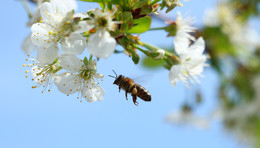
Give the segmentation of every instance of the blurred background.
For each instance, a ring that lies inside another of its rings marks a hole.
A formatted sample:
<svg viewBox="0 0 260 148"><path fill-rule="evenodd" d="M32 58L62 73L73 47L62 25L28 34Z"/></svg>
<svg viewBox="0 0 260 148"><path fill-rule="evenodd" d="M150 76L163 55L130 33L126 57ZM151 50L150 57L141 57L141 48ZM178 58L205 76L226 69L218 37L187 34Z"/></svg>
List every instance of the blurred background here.
<svg viewBox="0 0 260 148"><path fill-rule="evenodd" d="M211 58L208 63L212 66L205 69L201 83L187 88L180 82L173 88L169 82L168 75L169 71L163 68L156 67L161 63L149 64L149 59L143 58L141 63L135 65L127 55L115 54L107 59L101 60L97 63L98 72L105 75L104 80L101 84L105 90L104 100L100 102L89 103L84 100L81 104L75 95L67 96L59 92L55 86L50 92L41 93L42 89L32 89L33 83L29 78L25 78L25 72L28 68L22 67L27 57L21 48L24 40L30 33L30 28L26 26L29 19L20 0L1 1L0 10L2 15L1 24L1 43L2 47L1 64L0 115L0 147L7 148L24 147L28 148L77 147L123 147L127 148L138 147L159 147L170 148L174 147L183 148L195 147L204 148L243 148L260 147L260 95L259 91L260 85L260 64L259 60L260 54L259 0L231 0L227 1L207 0L191 0L187 2L183 2L184 6L176 8L171 13L165 14L165 10L153 19L152 27L158 27L165 26L165 20L176 20L178 10L185 16L193 16L195 25L199 30L193 36L203 36L207 43L206 51ZM113 75L112 68L118 73L133 78L150 75L147 88L152 96L152 101L148 103L138 99L139 106L135 106L130 98L126 101L124 92L118 92L118 86L112 84L114 80L106 75ZM141 40L152 43L157 46L169 49L173 49L173 38L166 38L167 33L160 31L151 31L140 36ZM78 12L83 12L98 7L98 5L78 1ZM33 11L35 7L31 2L30 6ZM85 55L89 55L86 49Z"/></svg>

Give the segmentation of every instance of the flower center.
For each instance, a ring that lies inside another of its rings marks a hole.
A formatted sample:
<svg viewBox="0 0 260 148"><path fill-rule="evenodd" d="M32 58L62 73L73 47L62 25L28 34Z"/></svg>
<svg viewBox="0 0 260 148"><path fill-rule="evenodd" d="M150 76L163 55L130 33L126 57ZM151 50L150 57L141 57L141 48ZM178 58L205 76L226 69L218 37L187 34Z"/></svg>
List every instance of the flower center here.
<svg viewBox="0 0 260 148"><path fill-rule="evenodd" d="M104 17L99 17L96 22L98 24L96 26L100 27L98 28L103 28L107 27L108 23L107 19Z"/></svg>

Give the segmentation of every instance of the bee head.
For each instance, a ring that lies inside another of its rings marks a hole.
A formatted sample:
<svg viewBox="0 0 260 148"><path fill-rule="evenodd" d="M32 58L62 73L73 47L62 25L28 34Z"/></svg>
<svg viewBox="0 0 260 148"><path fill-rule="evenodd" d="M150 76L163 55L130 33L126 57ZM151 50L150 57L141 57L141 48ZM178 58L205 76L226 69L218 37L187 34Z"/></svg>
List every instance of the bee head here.
<svg viewBox="0 0 260 148"><path fill-rule="evenodd" d="M119 85L122 80L124 77L121 75L119 75L115 80L113 84Z"/></svg>

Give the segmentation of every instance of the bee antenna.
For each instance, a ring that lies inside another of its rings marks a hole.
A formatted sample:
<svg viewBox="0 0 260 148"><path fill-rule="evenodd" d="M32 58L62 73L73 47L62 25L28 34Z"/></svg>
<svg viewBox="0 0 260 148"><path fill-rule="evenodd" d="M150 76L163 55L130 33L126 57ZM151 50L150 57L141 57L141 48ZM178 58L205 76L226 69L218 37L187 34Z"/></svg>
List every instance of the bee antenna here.
<svg viewBox="0 0 260 148"><path fill-rule="evenodd" d="M114 76L108 75L108 76L116 79L116 77Z"/></svg>
<svg viewBox="0 0 260 148"><path fill-rule="evenodd" d="M111 70L115 73L116 77L118 77L115 71L113 70Z"/></svg>

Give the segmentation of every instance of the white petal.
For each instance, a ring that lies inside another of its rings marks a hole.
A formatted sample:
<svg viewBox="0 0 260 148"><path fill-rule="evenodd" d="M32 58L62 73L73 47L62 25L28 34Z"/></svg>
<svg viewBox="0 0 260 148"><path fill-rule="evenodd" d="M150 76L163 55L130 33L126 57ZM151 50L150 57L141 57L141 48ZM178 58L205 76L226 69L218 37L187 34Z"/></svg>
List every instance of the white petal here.
<svg viewBox="0 0 260 148"><path fill-rule="evenodd" d="M69 11L75 10L77 9L77 5L76 1L72 0L51 0L50 3L58 10L58 14L59 13L66 15L66 13L71 12Z"/></svg>
<svg viewBox="0 0 260 148"><path fill-rule="evenodd" d="M186 53L190 43L190 41L188 37L189 36L186 32L178 31L174 39L174 46L175 50L178 55L185 53Z"/></svg>
<svg viewBox="0 0 260 148"><path fill-rule="evenodd" d="M81 35L82 34L75 33L71 33L69 36L64 38L61 43L63 53L66 54L73 54L78 55L82 54L83 50L84 51L86 47L86 38Z"/></svg>
<svg viewBox="0 0 260 148"><path fill-rule="evenodd" d="M36 45L32 43L31 38L31 34L27 36L23 42L22 47L23 51L26 53L30 53L35 50L37 46Z"/></svg>
<svg viewBox="0 0 260 148"><path fill-rule="evenodd" d="M82 81L81 80L81 79L78 75L69 73L63 73L55 77L54 82L55 84L58 88L58 90L65 94L72 94L77 92L80 91L80 88L82 84L78 82Z"/></svg>
<svg viewBox="0 0 260 148"><path fill-rule="evenodd" d="M110 56L114 51L116 46L116 40L110 36L109 32L105 31L97 31L97 32L89 36L89 38L87 44L87 48L90 54L91 54L97 57L102 58L106 58Z"/></svg>
<svg viewBox="0 0 260 148"><path fill-rule="evenodd" d="M49 34L49 32L53 32L53 28L50 26L43 23L36 23L32 25L31 30L32 32L31 39L34 44L39 46L43 46L47 48L48 47L52 45L53 43L54 45L53 39L52 41L53 37Z"/></svg>
<svg viewBox="0 0 260 148"><path fill-rule="evenodd" d="M103 88L99 86L94 82L89 81L89 83L85 83L84 87L81 93L82 93L82 97L83 97L89 102L94 102L98 100L100 101L103 100L104 93L104 89Z"/></svg>
<svg viewBox="0 0 260 148"><path fill-rule="evenodd" d="M170 82L174 88L176 85L176 81L177 83L180 79L179 76L180 78L182 68L181 65L176 65L172 66L170 70L169 77Z"/></svg>
<svg viewBox="0 0 260 148"><path fill-rule="evenodd" d="M55 6L54 6L48 2L46 2L42 4L40 9L40 13L42 18L44 22L52 26L56 26L58 24L55 24L59 21L55 20L56 10Z"/></svg>
<svg viewBox="0 0 260 148"><path fill-rule="evenodd" d="M60 66L62 66L62 68L70 72L79 72L83 64L83 61L74 55L69 55L63 54L65 55L62 55L58 58Z"/></svg>
<svg viewBox="0 0 260 148"><path fill-rule="evenodd" d="M199 55L203 54L203 53L205 49L205 42L201 36L200 38L195 41L194 44L192 44L189 48L189 52L192 52L192 54Z"/></svg>
<svg viewBox="0 0 260 148"><path fill-rule="evenodd" d="M38 48L37 53L37 59L40 63L39 64L43 65L47 65L53 63L54 61L58 56L59 52L59 47L58 49L57 44L55 44L47 48L41 47L42 48Z"/></svg>

